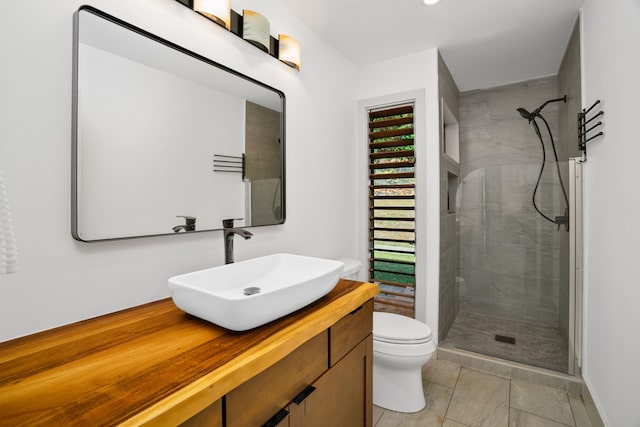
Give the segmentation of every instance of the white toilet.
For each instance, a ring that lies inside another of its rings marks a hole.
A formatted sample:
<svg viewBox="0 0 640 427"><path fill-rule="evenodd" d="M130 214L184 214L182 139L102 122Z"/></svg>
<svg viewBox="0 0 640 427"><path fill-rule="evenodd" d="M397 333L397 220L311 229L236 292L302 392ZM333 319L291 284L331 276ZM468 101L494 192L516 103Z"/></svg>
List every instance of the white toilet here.
<svg viewBox="0 0 640 427"><path fill-rule="evenodd" d="M349 259L345 258L343 259L339 259L339 261L343 262L344 266L341 278L349 280L358 280L358 276L361 265L360 261L353 259Z"/></svg>
<svg viewBox="0 0 640 427"><path fill-rule="evenodd" d="M422 366L429 361L436 349L429 326L413 318L392 313L374 312L373 317L373 403L383 408L399 412L418 412L426 406L422 382Z"/></svg>
<svg viewBox="0 0 640 427"><path fill-rule="evenodd" d="M436 349L429 326L415 319L397 314L381 312L373 312L373 403L383 408L399 412L413 413L422 410L426 405L422 382L422 366L429 361ZM358 260L341 259L345 264L342 278L356 280L361 263Z"/></svg>

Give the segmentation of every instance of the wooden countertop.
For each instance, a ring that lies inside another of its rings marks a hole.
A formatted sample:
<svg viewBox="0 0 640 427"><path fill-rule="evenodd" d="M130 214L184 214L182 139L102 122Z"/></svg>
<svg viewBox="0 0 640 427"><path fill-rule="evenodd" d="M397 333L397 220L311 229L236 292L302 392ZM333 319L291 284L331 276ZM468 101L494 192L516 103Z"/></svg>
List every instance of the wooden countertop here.
<svg viewBox="0 0 640 427"><path fill-rule="evenodd" d="M6 342L0 344L0 425L110 425L177 424L206 407L245 381L273 365L295 349L377 294L379 287L370 283L341 280L329 294L310 305L284 318L247 332L233 332L189 315L176 308L171 298Z"/></svg>

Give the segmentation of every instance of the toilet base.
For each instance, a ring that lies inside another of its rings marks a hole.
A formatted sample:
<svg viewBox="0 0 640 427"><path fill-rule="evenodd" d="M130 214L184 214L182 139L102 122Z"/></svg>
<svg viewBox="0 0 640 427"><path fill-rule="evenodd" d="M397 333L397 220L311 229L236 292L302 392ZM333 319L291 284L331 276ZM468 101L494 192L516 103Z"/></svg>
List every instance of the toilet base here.
<svg viewBox="0 0 640 427"><path fill-rule="evenodd" d="M430 359L432 354L417 356L392 356L382 353L374 352L373 375L373 401L374 405L397 412L412 413L422 410L426 405L422 381L422 366Z"/></svg>

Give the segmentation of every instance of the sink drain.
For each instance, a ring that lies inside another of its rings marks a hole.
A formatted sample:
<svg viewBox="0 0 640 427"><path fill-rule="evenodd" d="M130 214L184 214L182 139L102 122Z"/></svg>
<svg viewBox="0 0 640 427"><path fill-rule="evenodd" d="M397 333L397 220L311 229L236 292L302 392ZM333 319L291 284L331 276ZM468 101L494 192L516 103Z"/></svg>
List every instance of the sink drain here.
<svg viewBox="0 0 640 427"><path fill-rule="evenodd" d="M246 295L253 295L259 293L261 290L261 288L257 287L248 287L243 290L245 296Z"/></svg>

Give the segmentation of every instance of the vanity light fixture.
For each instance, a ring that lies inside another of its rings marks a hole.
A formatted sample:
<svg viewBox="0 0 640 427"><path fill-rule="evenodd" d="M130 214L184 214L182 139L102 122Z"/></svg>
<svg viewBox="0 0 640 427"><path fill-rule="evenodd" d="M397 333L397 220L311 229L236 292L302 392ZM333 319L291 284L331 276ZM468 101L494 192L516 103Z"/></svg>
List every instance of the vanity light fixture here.
<svg viewBox="0 0 640 427"><path fill-rule="evenodd" d="M426 5L433 5L437 4L440 0L423 0L423 3Z"/></svg>
<svg viewBox="0 0 640 427"><path fill-rule="evenodd" d="M205 16L228 30L230 30L231 15L230 0L193 0L193 10Z"/></svg>
<svg viewBox="0 0 640 427"><path fill-rule="evenodd" d="M243 12L243 28L242 37L247 41L255 45L262 50L268 53L270 52L270 25L268 20L262 15L254 11L245 9Z"/></svg>
<svg viewBox="0 0 640 427"><path fill-rule="evenodd" d="M270 35L270 23L266 17L252 10L243 10L242 16L230 8L231 0L176 0L176 1L222 26L233 34L252 44L268 54L278 59L300 72L300 56L301 48L299 42L294 38L285 34L280 34L278 40ZM423 0L433 2L438 0Z"/></svg>
<svg viewBox="0 0 640 427"><path fill-rule="evenodd" d="M299 71L300 69L300 45L298 41L294 38L290 36L283 34L279 34L279 42L278 59L286 64Z"/></svg>

